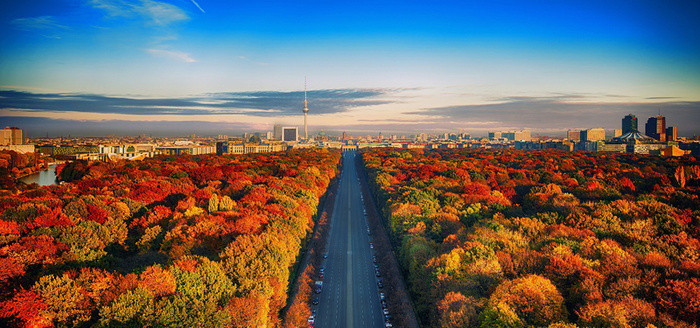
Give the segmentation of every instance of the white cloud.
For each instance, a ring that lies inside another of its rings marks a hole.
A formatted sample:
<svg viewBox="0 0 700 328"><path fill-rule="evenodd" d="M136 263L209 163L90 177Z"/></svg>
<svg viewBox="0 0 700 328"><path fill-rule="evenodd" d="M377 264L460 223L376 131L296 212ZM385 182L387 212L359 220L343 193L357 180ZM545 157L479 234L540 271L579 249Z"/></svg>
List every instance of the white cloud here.
<svg viewBox="0 0 700 328"><path fill-rule="evenodd" d="M146 49L147 52L157 57L169 58L184 62L191 63L198 61L192 58L191 58L189 54L183 52L167 50L159 49Z"/></svg>
<svg viewBox="0 0 700 328"><path fill-rule="evenodd" d="M18 18L9 22L15 29L32 32L36 32L47 38L61 38L56 32L60 30L67 30L68 27L58 24L53 16L41 16L37 17Z"/></svg>
<svg viewBox="0 0 700 328"><path fill-rule="evenodd" d="M202 8L195 0L191 0L194 5L201 11L203 12L201 13L206 13Z"/></svg>
<svg viewBox="0 0 700 328"><path fill-rule="evenodd" d="M90 4L95 8L101 9L106 12L108 16L117 17L140 17L148 25L167 26L176 22L188 20L189 16L183 10L176 6L168 3L150 0L143 0L139 3L133 3L121 0L90 0Z"/></svg>
<svg viewBox="0 0 700 328"><path fill-rule="evenodd" d="M173 5L167 3L154 1L143 1L142 5L136 7L136 10L143 16L148 18L153 25L166 26L179 21L188 20L189 18L182 9Z"/></svg>

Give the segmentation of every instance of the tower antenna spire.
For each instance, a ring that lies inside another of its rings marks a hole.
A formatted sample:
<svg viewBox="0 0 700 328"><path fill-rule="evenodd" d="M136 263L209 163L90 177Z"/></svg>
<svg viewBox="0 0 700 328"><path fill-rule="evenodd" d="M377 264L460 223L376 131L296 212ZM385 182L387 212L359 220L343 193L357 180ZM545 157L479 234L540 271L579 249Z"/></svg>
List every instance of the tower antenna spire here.
<svg viewBox="0 0 700 328"><path fill-rule="evenodd" d="M304 138L308 143L308 136L307 119L307 115L309 110L307 104L307 86L306 77L305 75L305 80L304 99L304 106L303 110L304 116Z"/></svg>

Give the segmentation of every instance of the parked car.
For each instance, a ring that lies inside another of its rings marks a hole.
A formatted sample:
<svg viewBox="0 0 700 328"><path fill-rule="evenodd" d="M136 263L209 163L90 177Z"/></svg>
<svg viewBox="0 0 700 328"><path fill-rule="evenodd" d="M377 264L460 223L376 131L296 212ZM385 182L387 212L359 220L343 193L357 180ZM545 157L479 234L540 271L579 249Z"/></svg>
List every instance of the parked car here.
<svg viewBox="0 0 700 328"><path fill-rule="evenodd" d="M312 300L312 304L314 305L318 305L319 303L319 298L315 298Z"/></svg>
<svg viewBox="0 0 700 328"><path fill-rule="evenodd" d="M381 280L378 280L377 283L377 287L379 288L383 288L383 284Z"/></svg>

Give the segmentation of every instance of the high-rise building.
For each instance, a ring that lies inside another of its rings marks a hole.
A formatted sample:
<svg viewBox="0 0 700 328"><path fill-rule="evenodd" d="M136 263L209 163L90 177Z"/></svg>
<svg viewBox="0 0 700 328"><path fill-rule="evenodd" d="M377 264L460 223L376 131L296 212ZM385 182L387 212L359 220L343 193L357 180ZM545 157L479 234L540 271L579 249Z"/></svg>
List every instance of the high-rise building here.
<svg viewBox="0 0 700 328"><path fill-rule="evenodd" d="M23 130L17 127L6 127L1 131L0 138L0 145L20 145L24 144L24 137Z"/></svg>
<svg viewBox="0 0 700 328"><path fill-rule="evenodd" d="M298 128L296 127L283 127L282 130L282 141L293 142L297 142L298 140Z"/></svg>
<svg viewBox="0 0 700 328"><path fill-rule="evenodd" d="M605 140L605 130L602 128L592 128L594 129L589 129L581 131L581 141L592 141L590 142Z"/></svg>
<svg viewBox="0 0 700 328"><path fill-rule="evenodd" d="M614 129L613 132L613 137L618 137L622 135L623 134L622 129Z"/></svg>
<svg viewBox="0 0 700 328"><path fill-rule="evenodd" d="M662 115L658 115L653 117L649 117L645 126L645 134L650 137L662 142L666 142L666 126L665 117L661 116Z"/></svg>
<svg viewBox="0 0 700 328"><path fill-rule="evenodd" d="M275 124L273 129L274 139L275 140L281 141L283 136L282 133L282 126L279 124Z"/></svg>
<svg viewBox="0 0 700 328"><path fill-rule="evenodd" d="M673 126L671 127L667 127L666 130L666 141L676 141L677 139L677 127Z"/></svg>
<svg viewBox="0 0 700 328"><path fill-rule="evenodd" d="M581 141L581 131L579 130L568 130L567 132L568 140L571 141Z"/></svg>
<svg viewBox="0 0 700 328"><path fill-rule="evenodd" d="M491 140L497 140L502 138L502 133L499 131L488 131L488 139Z"/></svg>
<svg viewBox="0 0 700 328"><path fill-rule="evenodd" d="M519 131L489 131L489 140L496 140L505 139L513 141L531 141L531 134L530 130L521 130Z"/></svg>
<svg viewBox="0 0 700 328"><path fill-rule="evenodd" d="M304 98L304 106L303 110L304 116L304 141L308 141L308 134L307 119L307 115L309 110L307 104L306 82L306 77L305 79L305 83Z"/></svg>
<svg viewBox="0 0 700 328"><path fill-rule="evenodd" d="M626 133L634 131L638 131L638 121L637 117L631 114L626 115L622 120L622 134L626 134Z"/></svg>
<svg viewBox="0 0 700 328"><path fill-rule="evenodd" d="M217 142L216 143L216 154L220 156L229 152L228 147L228 141L219 141Z"/></svg>

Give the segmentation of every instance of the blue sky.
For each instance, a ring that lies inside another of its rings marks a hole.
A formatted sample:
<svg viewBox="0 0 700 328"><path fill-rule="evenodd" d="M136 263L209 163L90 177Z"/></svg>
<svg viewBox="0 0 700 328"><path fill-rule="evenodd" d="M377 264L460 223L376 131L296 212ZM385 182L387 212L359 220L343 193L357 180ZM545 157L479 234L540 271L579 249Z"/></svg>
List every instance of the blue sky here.
<svg viewBox="0 0 700 328"><path fill-rule="evenodd" d="M477 136L490 129L530 129L546 134L557 134L567 129L600 127L619 128L621 117L632 112L643 120L661 110L669 125L678 126L680 135L700 134L700 4L696 1L358 1L210 1L32 0L0 3L0 120L7 125L23 125L29 135L114 133L135 134L134 128L124 129L125 124L161 134L231 134L271 130L273 124L302 125L304 76L309 80L310 131L348 131L356 134L469 132Z"/></svg>

